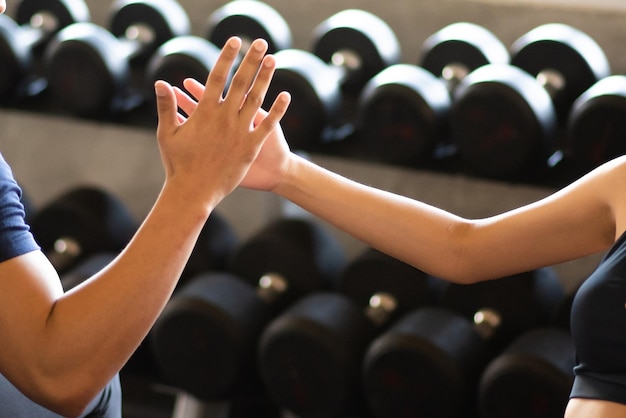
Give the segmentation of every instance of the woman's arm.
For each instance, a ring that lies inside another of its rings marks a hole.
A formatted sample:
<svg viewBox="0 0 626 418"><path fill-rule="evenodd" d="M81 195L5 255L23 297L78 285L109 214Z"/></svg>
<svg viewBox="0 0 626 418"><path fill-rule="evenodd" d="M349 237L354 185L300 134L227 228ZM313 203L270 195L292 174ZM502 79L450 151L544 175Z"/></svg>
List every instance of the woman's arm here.
<svg viewBox="0 0 626 418"><path fill-rule="evenodd" d="M207 218L216 205L238 185L257 155L264 141L286 110L289 100L287 95L279 95L265 123L254 125L253 120L262 102L275 66L273 57L265 55L267 44L262 41L255 42L234 77L226 97L222 96L228 73L240 49L241 40L231 39L223 50L220 59L208 78L204 94L200 95L196 113L187 119L179 115L175 96L171 87L162 81L156 84L159 124L157 136L165 171L164 185L151 211L128 246L107 268L66 294L62 293L57 274L41 252L33 251L0 264L0 371L17 387L33 400L63 415L79 415L86 405L122 367L145 336L170 296Z"/></svg>
<svg viewBox="0 0 626 418"><path fill-rule="evenodd" d="M617 161L600 169L553 195L533 204L490 218L475 220L466 219L418 201L363 185L328 171L291 153L283 163L283 170L273 176L276 181L269 189L372 246L431 274L448 280L466 283L500 277L588 255L606 249L614 240L617 231L613 208L617 205L616 184L618 179L626 174L626 160ZM247 186L256 188L255 178L246 178ZM251 174L260 172L260 167L252 167ZM263 153L257 163L262 163Z"/></svg>
<svg viewBox="0 0 626 418"><path fill-rule="evenodd" d="M281 129L277 127L264 144L263 148L244 180L242 186L276 193L368 244L435 276L457 282L467 283L501 277L586 256L606 249L626 227L626 195L623 184L626 173L626 158L621 158L606 164L564 189L540 201L500 215L476 220L465 219L425 203L364 185L331 172L290 152ZM194 113L196 104L194 100L177 90L179 101L187 113ZM203 85L188 79L185 85L194 96L202 93ZM267 114L260 110L255 122L260 124Z"/></svg>

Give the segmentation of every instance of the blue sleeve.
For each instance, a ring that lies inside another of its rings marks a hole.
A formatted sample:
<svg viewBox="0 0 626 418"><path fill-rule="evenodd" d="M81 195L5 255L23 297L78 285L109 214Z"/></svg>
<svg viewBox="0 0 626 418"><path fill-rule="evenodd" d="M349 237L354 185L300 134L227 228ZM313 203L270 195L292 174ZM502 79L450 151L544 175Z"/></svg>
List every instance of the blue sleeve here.
<svg viewBox="0 0 626 418"><path fill-rule="evenodd" d="M14 179L11 169L0 153L0 262L5 261L11 258L40 249L31 233L29 228L25 221L25 215L24 208L20 200L21 196L21 190Z"/></svg>

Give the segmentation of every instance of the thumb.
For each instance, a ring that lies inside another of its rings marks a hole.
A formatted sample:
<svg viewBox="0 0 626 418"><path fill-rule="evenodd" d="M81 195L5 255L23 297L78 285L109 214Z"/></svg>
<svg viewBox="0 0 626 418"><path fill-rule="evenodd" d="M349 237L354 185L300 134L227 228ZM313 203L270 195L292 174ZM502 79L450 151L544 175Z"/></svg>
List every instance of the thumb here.
<svg viewBox="0 0 626 418"><path fill-rule="evenodd" d="M156 101L158 120L158 128L168 131L176 127L178 120L178 108L175 95L172 88L169 83L159 80L155 82L154 88L155 86Z"/></svg>

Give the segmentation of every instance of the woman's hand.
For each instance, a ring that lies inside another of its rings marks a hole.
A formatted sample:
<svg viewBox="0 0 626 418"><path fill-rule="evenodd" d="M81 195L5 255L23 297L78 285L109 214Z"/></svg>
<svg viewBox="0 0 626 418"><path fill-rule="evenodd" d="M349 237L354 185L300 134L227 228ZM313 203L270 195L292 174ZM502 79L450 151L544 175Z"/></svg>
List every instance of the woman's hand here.
<svg viewBox="0 0 626 418"><path fill-rule="evenodd" d="M285 113L289 104L289 95L285 93L278 96L267 113L261 118L259 112L275 68L275 59L267 54L267 43L262 40L254 41L233 77L227 93L223 94L230 70L241 48L241 39L231 38L225 45L204 86L199 84L191 92L193 98L161 81L155 84L159 122L157 135L166 176L166 185L173 184L190 201L198 201L212 208L242 182L269 135L275 136L279 121ZM177 111L179 107L189 116L185 117Z"/></svg>

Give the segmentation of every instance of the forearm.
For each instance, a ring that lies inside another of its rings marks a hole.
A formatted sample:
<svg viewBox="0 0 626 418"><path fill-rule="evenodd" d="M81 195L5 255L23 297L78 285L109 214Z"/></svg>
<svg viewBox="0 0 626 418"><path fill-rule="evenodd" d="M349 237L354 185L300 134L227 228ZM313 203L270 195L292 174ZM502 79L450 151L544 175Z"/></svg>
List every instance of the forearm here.
<svg viewBox="0 0 626 418"><path fill-rule="evenodd" d="M470 221L418 201L360 184L324 169L297 156L292 156L285 178L273 191L279 195L293 202L367 244L432 274L462 282L461 272L456 263L462 250L462 237L471 225Z"/></svg>
<svg viewBox="0 0 626 418"><path fill-rule="evenodd" d="M192 250L197 237L208 216L208 210L203 209L195 210L194 205L181 202L179 197L164 190L146 219L129 245L112 264L95 276L58 299L51 312L46 327L40 365L51 381L58 381L97 393L125 363L148 332L169 298Z"/></svg>

